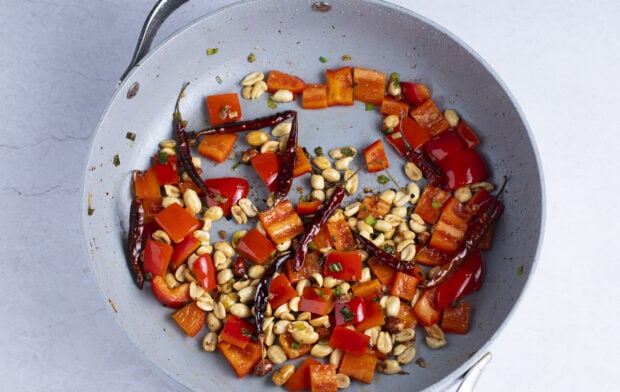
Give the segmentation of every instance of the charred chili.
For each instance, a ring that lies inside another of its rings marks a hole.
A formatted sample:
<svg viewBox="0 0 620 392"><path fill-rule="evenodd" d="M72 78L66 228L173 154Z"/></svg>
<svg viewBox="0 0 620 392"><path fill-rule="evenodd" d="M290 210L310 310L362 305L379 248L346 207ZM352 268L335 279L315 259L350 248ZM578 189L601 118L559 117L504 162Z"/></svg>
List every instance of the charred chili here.
<svg viewBox="0 0 620 392"><path fill-rule="evenodd" d="M370 240L364 237L360 234L358 232L352 231L353 235L361 244L370 256L374 256L377 260L385 264L390 266L398 271L410 273L414 271L415 263L403 261L384 250L378 247Z"/></svg>
<svg viewBox="0 0 620 392"><path fill-rule="evenodd" d="M327 204L316 212L312 220L305 229L302 239L299 242L294 255L294 270L299 271L303 265L311 242L321 228L340 205L344 197L345 193L344 188L337 186L334 191Z"/></svg>
<svg viewBox="0 0 620 392"><path fill-rule="evenodd" d="M134 199L131 204L129 222L128 245L129 258L128 259L129 268L133 279L138 288L143 289L144 277L141 258L143 249L144 233L144 208L141 201Z"/></svg>
<svg viewBox="0 0 620 392"><path fill-rule="evenodd" d="M270 284L275 274L285 261L286 261L290 258L290 254L288 253L282 255L271 264L267 269L257 285L254 301L255 325L256 323L257 333L262 342L263 327L269 296Z"/></svg>
<svg viewBox="0 0 620 392"><path fill-rule="evenodd" d="M490 205L478 214L476 218L470 223L467 230L463 241L455 253L450 260L446 267L442 268L438 274L432 279L421 286L421 288L428 289L438 286L454 273L468 258L473 252L477 250L480 243L492 226L502 214L504 209L503 203L499 199L495 199Z"/></svg>
<svg viewBox="0 0 620 392"><path fill-rule="evenodd" d="M197 141L198 138L208 135L219 134L236 133L246 131L256 130L268 127L274 126L290 118L296 118L297 112L292 110L288 110L264 117L260 117L256 119L223 124L215 127L209 127L197 132L187 132L187 139L191 142Z"/></svg>
<svg viewBox="0 0 620 392"><path fill-rule="evenodd" d="M290 190L292 185L294 176L293 173L297 152L298 129L298 125L296 112L293 112L292 119L291 130L288 137L285 149L279 154L279 170L278 175L276 178L276 189L274 192L274 204L286 197Z"/></svg>

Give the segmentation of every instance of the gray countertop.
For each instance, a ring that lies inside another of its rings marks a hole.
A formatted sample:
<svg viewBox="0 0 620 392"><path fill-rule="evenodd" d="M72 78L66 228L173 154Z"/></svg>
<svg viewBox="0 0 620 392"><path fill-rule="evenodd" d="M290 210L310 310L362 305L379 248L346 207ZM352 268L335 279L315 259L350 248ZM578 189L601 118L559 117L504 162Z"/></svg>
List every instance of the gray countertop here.
<svg viewBox="0 0 620 392"><path fill-rule="evenodd" d="M154 1L88 0L31 1L3 0L0 15L0 60L2 139L0 146L2 179L7 182L0 187L0 225L3 313L0 319L0 389L14 391L67 391L184 390L152 365L130 342L115 322L106 300L101 296L92 269L85 258L81 225L82 181L89 144L100 116L132 54L139 30ZM620 362L620 335L616 333L619 317L615 300L620 296L618 242L620 214L618 210L620 150L616 119L620 102L620 26L620 3L614 0L587 1L472 1L395 1L440 24L465 41L489 63L514 94L532 128L542 160L546 184L547 212L545 238L536 272L517 311L490 349L495 356L478 383L477 391L516 390L610 390L618 388L616 365ZM164 23L156 42L203 14L225 5L226 1L190 1Z"/></svg>

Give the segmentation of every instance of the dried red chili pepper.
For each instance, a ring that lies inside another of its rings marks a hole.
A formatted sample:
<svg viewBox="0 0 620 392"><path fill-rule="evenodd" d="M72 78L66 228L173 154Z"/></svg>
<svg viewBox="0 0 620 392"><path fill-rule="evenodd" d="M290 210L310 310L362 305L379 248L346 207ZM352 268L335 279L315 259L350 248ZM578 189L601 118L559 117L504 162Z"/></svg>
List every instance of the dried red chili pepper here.
<svg viewBox="0 0 620 392"><path fill-rule="evenodd" d="M128 244L129 257L128 262L131 274L136 285L141 289L143 289L144 279L141 256L143 248L144 236L144 208L141 201L134 199L131 204L129 221Z"/></svg>
<svg viewBox="0 0 620 392"><path fill-rule="evenodd" d="M282 199L286 197L290 190L292 185L294 176L293 173L297 151L298 130L297 113L293 111L291 129L288 137L286 146L279 156L279 170L278 175L276 178L276 189L274 192L274 206Z"/></svg>
<svg viewBox="0 0 620 392"><path fill-rule="evenodd" d="M310 244L312 240L335 211L340 206L345 194L344 188L337 185L327 204L315 213L313 220L308 224L296 249L294 257L294 270L299 271L303 266L308 250Z"/></svg>
<svg viewBox="0 0 620 392"><path fill-rule="evenodd" d="M275 274L282 265L286 261L291 257L289 253L282 255L271 264L267 269L260 280L256 288L254 303L255 323L260 341L262 342L263 326L265 317L265 313L269 299L269 294L270 284Z"/></svg>
<svg viewBox="0 0 620 392"><path fill-rule="evenodd" d="M354 236L361 244L371 257L373 256L379 261L390 266L398 271L409 273L413 272L415 267L415 263L403 261L384 250L378 247L370 240L364 237L356 231L352 232Z"/></svg>

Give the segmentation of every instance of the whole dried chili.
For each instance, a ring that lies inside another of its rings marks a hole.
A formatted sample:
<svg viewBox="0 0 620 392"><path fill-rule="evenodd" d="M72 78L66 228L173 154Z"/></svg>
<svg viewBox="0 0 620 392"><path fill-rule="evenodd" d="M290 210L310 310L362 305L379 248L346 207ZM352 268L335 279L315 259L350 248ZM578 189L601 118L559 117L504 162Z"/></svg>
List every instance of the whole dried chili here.
<svg viewBox="0 0 620 392"><path fill-rule="evenodd" d="M480 243L492 226L502 214L504 209L503 203L496 198L486 209L477 215L477 216L469 225L465 235L463 241L448 263L446 267L441 269L439 273L432 279L421 286L421 288L428 289L438 286L454 273L465 261L473 252L477 250Z"/></svg>
<svg viewBox="0 0 620 392"><path fill-rule="evenodd" d="M293 182L293 173L297 152L298 128L297 113L293 112L291 128L284 151L281 152L279 156L279 170L278 175L276 178L276 189L274 192L274 204L276 204L282 199L286 197L290 190Z"/></svg>
<svg viewBox="0 0 620 392"><path fill-rule="evenodd" d="M209 127L197 132L187 132L187 140L193 143L199 138L203 136L217 134L235 133L260 129L268 127L274 126L290 118L296 118L297 112L292 110L288 110L271 115L250 120L236 122L223 124L213 127Z"/></svg>
<svg viewBox="0 0 620 392"><path fill-rule="evenodd" d="M179 102L185 90L190 83L186 83L183 87L177 98L173 115L173 124L174 126L178 144L178 158L183 168L195 185L206 195L221 202L225 202L226 198L221 195L216 195L207 188L193 164L190 149L190 141L187 135L185 123L182 118L179 107Z"/></svg>
<svg viewBox="0 0 620 392"><path fill-rule="evenodd" d="M134 281L138 288L143 289L144 279L141 256L143 248L144 234L144 208L141 201L134 199L131 204L129 221L128 244L128 249L129 255L128 262L131 274Z"/></svg>
<svg viewBox="0 0 620 392"><path fill-rule="evenodd" d="M390 266L398 271L410 273L414 271L415 263L403 261L384 250L375 245L372 241L364 237L359 233L354 231L353 234L357 241L363 246L370 256L374 256L377 260L385 264Z"/></svg>
<svg viewBox="0 0 620 392"><path fill-rule="evenodd" d="M344 188L337 185L327 204L316 212L312 220L305 229L302 239L299 242L294 255L294 270L299 271L303 265L311 242L321 228L340 205L344 197L345 193Z"/></svg>
<svg viewBox="0 0 620 392"><path fill-rule="evenodd" d="M270 284L275 274L282 265L286 261L290 258L290 254L288 253L282 255L271 264L267 269L260 280L256 288L254 303L255 322L259 339L262 344L263 327L269 296Z"/></svg>

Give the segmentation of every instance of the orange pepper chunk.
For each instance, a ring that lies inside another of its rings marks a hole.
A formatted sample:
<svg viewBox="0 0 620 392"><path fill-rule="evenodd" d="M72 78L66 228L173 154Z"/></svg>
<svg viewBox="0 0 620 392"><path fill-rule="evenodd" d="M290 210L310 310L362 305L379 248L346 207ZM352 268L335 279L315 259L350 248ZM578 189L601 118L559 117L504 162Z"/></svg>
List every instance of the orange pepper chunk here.
<svg viewBox="0 0 620 392"><path fill-rule="evenodd" d="M227 94L211 95L206 97L206 104L211 126L215 126L230 122L236 122L242 120L242 112L241 107L237 93L225 93Z"/></svg>
<svg viewBox="0 0 620 392"><path fill-rule="evenodd" d="M216 162L220 163L227 159L231 152L238 137L238 134L231 133L233 134L217 134L204 136L198 147L199 154Z"/></svg>
<svg viewBox="0 0 620 392"><path fill-rule="evenodd" d="M378 358L372 354L367 354L360 356L345 352L339 367L339 372L347 375L354 379L368 384L372 383Z"/></svg>
<svg viewBox="0 0 620 392"><path fill-rule="evenodd" d="M367 260L367 264L371 271L373 275L377 277L382 285L389 286L393 283L396 270L388 265L381 262L374 257L372 257Z"/></svg>
<svg viewBox="0 0 620 392"><path fill-rule="evenodd" d="M394 280L391 289L390 294L409 301L413 300L416 293L417 286L419 282L417 278L413 276L400 271L397 271L394 277Z"/></svg>
<svg viewBox="0 0 620 392"><path fill-rule="evenodd" d="M188 303L173 313L172 317L175 321L188 336L193 337L199 333L205 323L206 315L205 311L201 309L197 306L196 301L193 301Z"/></svg>
<svg viewBox="0 0 620 392"><path fill-rule="evenodd" d="M349 106L353 105L354 102L353 97L353 80L351 68L346 66L335 70L326 70L327 100L328 106L344 105Z"/></svg>
<svg viewBox="0 0 620 392"><path fill-rule="evenodd" d="M327 94L327 86L323 84L307 84L302 94L302 98L301 102L302 108L307 109L320 109L328 107Z"/></svg>
<svg viewBox="0 0 620 392"><path fill-rule="evenodd" d="M157 180L156 172L154 167L150 167L143 175L138 171L134 171L134 192L135 196L139 199L152 198L161 198L160 186Z"/></svg>
<svg viewBox="0 0 620 392"><path fill-rule="evenodd" d="M370 299L380 297L382 292L382 287L381 282L377 279L373 279L368 281L356 283L350 287L354 295L366 299Z"/></svg>
<svg viewBox="0 0 620 392"><path fill-rule="evenodd" d="M297 145L296 148L296 155L294 167L293 172L293 177L298 177L304 174L308 173L312 171L312 167L310 162L303 149L301 146Z"/></svg>
<svg viewBox="0 0 620 392"><path fill-rule="evenodd" d="M245 348L240 348L224 341L217 342L217 347L240 379L248 375L260 360L262 357L262 348L260 344L256 342L250 341Z"/></svg>
<svg viewBox="0 0 620 392"><path fill-rule="evenodd" d="M378 71L359 67L353 67L353 81L354 85L353 94L354 100L375 105L381 105L384 98L387 78L386 74Z"/></svg>
<svg viewBox="0 0 620 392"><path fill-rule="evenodd" d="M304 228L303 223L297 214L291 202L287 199L281 201L271 208L258 214L260 222L271 239L275 244L279 244L291 239L304 232Z"/></svg>
<svg viewBox="0 0 620 392"><path fill-rule="evenodd" d="M310 376L310 372L309 367L312 365L319 365L320 363L315 359L311 357L307 357L304 361L283 386L290 392L295 392L303 390L309 388L311 385Z"/></svg>
<svg viewBox="0 0 620 392"><path fill-rule="evenodd" d="M450 125L441 112L437 107L432 99L428 98L419 105L415 107L409 112L410 116L414 118L418 124L428 131L433 136L449 129Z"/></svg>
<svg viewBox="0 0 620 392"><path fill-rule="evenodd" d="M301 93L305 89L306 85L304 81L300 78L277 70L270 71L266 81L268 87L268 91L271 93L281 89L289 90L295 94Z"/></svg>
<svg viewBox="0 0 620 392"><path fill-rule="evenodd" d="M350 228L348 224L345 220L340 220L333 222L328 222L326 226L330 236L330 239L334 248L339 251L343 251L352 248L357 244L351 232Z"/></svg>
<svg viewBox="0 0 620 392"><path fill-rule="evenodd" d="M369 195L364 197L358 213L357 215L357 219L363 219L369 216L376 218L382 218L389 213L390 209L390 204L381 198L377 195Z"/></svg>
<svg viewBox="0 0 620 392"><path fill-rule="evenodd" d="M337 392L338 389L336 377L336 368L334 364L311 364L309 367L311 390L311 392Z"/></svg>
<svg viewBox="0 0 620 392"><path fill-rule="evenodd" d="M155 220L160 226L169 236L174 243L179 243L189 234L200 227L200 221L192 214L175 202L160 212L155 216Z"/></svg>

